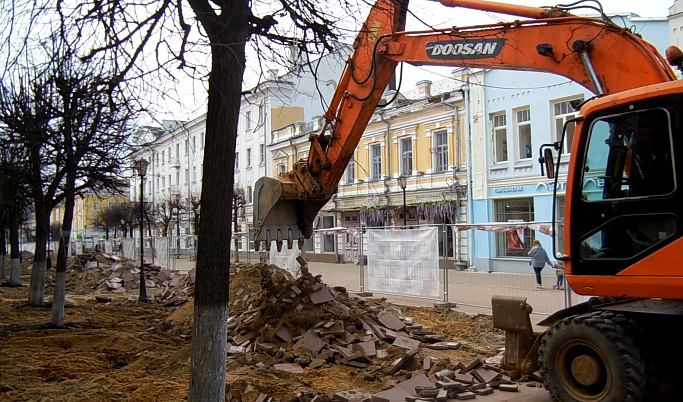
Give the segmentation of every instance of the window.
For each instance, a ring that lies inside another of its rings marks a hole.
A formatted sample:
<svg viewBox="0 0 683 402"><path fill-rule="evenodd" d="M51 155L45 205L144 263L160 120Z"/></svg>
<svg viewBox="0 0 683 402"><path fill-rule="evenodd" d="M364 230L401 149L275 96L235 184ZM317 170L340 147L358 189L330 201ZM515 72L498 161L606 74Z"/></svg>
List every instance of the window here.
<svg viewBox="0 0 683 402"><path fill-rule="evenodd" d="M251 165L251 148L247 148L246 152L247 162L247 167L250 167Z"/></svg>
<svg viewBox="0 0 683 402"><path fill-rule="evenodd" d="M239 152L236 152L235 155L235 170L238 170L239 168Z"/></svg>
<svg viewBox="0 0 683 402"><path fill-rule="evenodd" d="M563 131L564 125L566 121L575 117L578 113L571 104L578 104L583 102L583 96L575 99L558 102L553 104L554 132L554 141L560 141ZM568 154L571 150L571 146L576 126L575 121L567 125L566 137L563 146L563 153Z"/></svg>
<svg viewBox="0 0 683 402"><path fill-rule="evenodd" d="M169 189L172 185L171 176L169 173L168 178L168 187Z"/></svg>
<svg viewBox="0 0 683 402"><path fill-rule="evenodd" d="M585 166L581 170L583 174L583 198L590 201L669 194L673 192L675 187L671 134L669 126L670 117L666 109L653 109L612 116L597 120L591 124L589 140L587 146Z"/></svg>
<svg viewBox="0 0 683 402"><path fill-rule="evenodd" d="M381 168L382 170L382 161L381 148L380 144L375 144L370 146L371 154L371 180L380 180L382 173Z"/></svg>
<svg viewBox="0 0 683 402"><path fill-rule="evenodd" d="M264 163L265 159L265 144L261 144L259 145L260 151L260 156L259 163Z"/></svg>
<svg viewBox="0 0 683 402"><path fill-rule="evenodd" d="M265 119L265 109L264 105L259 105L258 112L258 124L263 124Z"/></svg>
<svg viewBox="0 0 683 402"><path fill-rule="evenodd" d="M335 234L329 235L323 235L323 252L335 252ZM323 218L323 228L330 228L334 227L334 215L324 215Z"/></svg>
<svg viewBox="0 0 683 402"><path fill-rule="evenodd" d="M169 145L168 150L168 160L170 164L172 156L171 152L171 148Z"/></svg>
<svg viewBox="0 0 683 402"><path fill-rule="evenodd" d="M179 159L180 153L180 144L178 143L177 142L175 151L176 159Z"/></svg>
<svg viewBox="0 0 683 402"><path fill-rule="evenodd" d="M99 202L94 202L93 205L93 210L96 211L96 212L100 210L100 206Z"/></svg>
<svg viewBox="0 0 683 402"><path fill-rule="evenodd" d="M192 141L192 149L195 150L196 150L196 136L193 136Z"/></svg>
<svg viewBox="0 0 683 402"><path fill-rule="evenodd" d="M115 202L108 202L108 208L112 208L115 207Z"/></svg>
<svg viewBox="0 0 683 402"><path fill-rule="evenodd" d="M355 160L351 159L349 162L345 171L345 178L344 183L347 184L353 184L355 181Z"/></svg>
<svg viewBox="0 0 683 402"><path fill-rule="evenodd" d="M520 229L513 231L496 233L497 257L527 257L533 240L533 231L529 229ZM517 223L526 222L530 222L534 220L533 198L522 198L520 199L507 199L495 201L495 216L496 222Z"/></svg>
<svg viewBox="0 0 683 402"><path fill-rule="evenodd" d="M532 158L531 128L530 109L516 110L516 127L518 143L518 156L519 160L528 159Z"/></svg>
<svg viewBox="0 0 683 402"><path fill-rule="evenodd" d="M192 180L195 181L197 180L197 171L196 166L193 166L192 169L193 172L192 176Z"/></svg>
<svg viewBox="0 0 683 402"><path fill-rule="evenodd" d="M252 188L251 186L247 186L245 191L246 199L247 204L251 204L253 200L252 196L253 196L252 192Z"/></svg>
<svg viewBox="0 0 683 402"><path fill-rule="evenodd" d="M190 179L190 172L189 168L186 168L185 171L185 183L189 183Z"/></svg>
<svg viewBox="0 0 683 402"><path fill-rule="evenodd" d="M200 135L200 144L202 150L204 147L204 134L203 131Z"/></svg>
<svg viewBox="0 0 683 402"><path fill-rule="evenodd" d="M163 165L166 161L165 156L165 151L162 151L161 158L162 163Z"/></svg>
<svg viewBox="0 0 683 402"><path fill-rule="evenodd" d="M277 168L278 175L281 175L285 173L286 171L286 165L284 164L279 164L278 163Z"/></svg>
<svg viewBox="0 0 683 402"><path fill-rule="evenodd" d="M401 163L400 170L400 174L407 176L411 175L413 170L413 159L412 138L411 137L401 139L399 143Z"/></svg>
<svg viewBox="0 0 683 402"><path fill-rule="evenodd" d="M190 144L189 139L186 139L185 142L185 155L188 155L190 150Z"/></svg>
<svg viewBox="0 0 683 402"><path fill-rule="evenodd" d="M162 182L161 188L166 188L166 178L165 176L161 178Z"/></svg>
<svg viewBox="0 0 683 402"><path fill-rule="evenodd" d="M508 161L507 150L507 139L506 118L505 114L492 115L493 135L493 151L494 163L500 163Z"/></svg>
<svg viewBox="0 0 683 402"><path fill-rule="evenodd" d="M443 172L448 170L448 140L447 133L444 129L443 131L433 132L434 158L434 172Z"/></svg>
<svg viewBox="0 0 683 402"><path fill-rule="evenodd" d="M178 170L176 173L176 186L179 187L180 183L180 173Z"/></svg>
<svg viewBox="0 0 683 402"><path fill-rule="evenodd" d="M246 129L248 130L252 128L251 119L251 111L247 111L245 115L245 121Z"/></svg>

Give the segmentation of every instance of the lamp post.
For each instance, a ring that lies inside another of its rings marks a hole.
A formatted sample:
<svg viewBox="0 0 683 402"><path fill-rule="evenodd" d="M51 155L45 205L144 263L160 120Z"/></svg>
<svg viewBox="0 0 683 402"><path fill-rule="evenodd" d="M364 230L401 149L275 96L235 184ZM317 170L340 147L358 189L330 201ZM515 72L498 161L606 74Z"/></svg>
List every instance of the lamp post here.
<svg viewBox="0 0 683 402"><path fill-rule="evenodd" d="M146 290L146 281L144 271L144 238L143 240L144 232L144 203L143 205L144 197L143 190L144 178L146 174L147 168L149 162L143 158L141 158L135 161L135 168L140 178L140 284L139 301L143 302L147 302L149 301Z"/></svg>
<svg viewBox="0 0 683 402"><path fill-rule="evenodd" d="M397 178L399 185L403 192L403 212L404 216L403 221L404 226L407 226L407 218L406 197L407 176L402 175Z"/></svg>
<svg viewBox="0 0 683 402"><path fill-rule="evenodd" d="M180 220L179 216L180 212L180 204L181 196L180 192L179 192L175 194L176 204L176 221L177 225L176 238L176 259L179 259L180 251Z"/></svg>

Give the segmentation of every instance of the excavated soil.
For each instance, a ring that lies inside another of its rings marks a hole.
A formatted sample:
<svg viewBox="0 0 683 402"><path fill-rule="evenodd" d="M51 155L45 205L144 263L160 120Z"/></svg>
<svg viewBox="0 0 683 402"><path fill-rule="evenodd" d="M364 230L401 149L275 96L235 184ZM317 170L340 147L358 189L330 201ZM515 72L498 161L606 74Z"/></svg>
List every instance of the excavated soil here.
<svg viewBox="0 0 683 402"><path fill-rule="evenodd" d="M78 275L71 276L67 286L79 291L66 294L74 303L65 309L67 327L60 329L49 328L51 312L50 308L34 308L26 305L29 276L22 276L23 287L19 288L0 287L0 334L2 353L0 361L0 400L25 401L168 401L185 400L188 394L193 306L192 299L179 305L165 305L159 294L169 289L153 289L149 292L157 302L144 305L135 301L134 293L121 294L107 293L114 301L99 304L94 297L103 293L101 288L93 286L93 275L80 275L88 284L78 284ZM317 369L305 368L300 375L272 369L275 357L261 353L229 354L227 364L227 401L255 401L263 392L277 401L294 400L302 392L323 393L330 397L336 392L352 389L377 392L388 387L380 378L371 376L369 370L329 363ZM264 326L260 336L272 338L272 332L264 329L273 325L306 329L319 320L314 313L322 309L306 308L299 314L291 314L284 308L278 310L269 298L288 289L295 280L284 271L260 264L250 265L242 264L240 273L234 276L230 287L231 315L257 310L259 314L250 327ZM423 348L421 354L438 357L441 361L462 362L494 356L503 343L502 333L493 330L490 316L471 316L448 310L396 307L396 311L443 336L444 340L461 342L464 346L457 350L434 350ZM336 300L349 304L353 311L367 303L337 295ZM389 356L381 363L384 367L404 351L389 346ZM238 302L243 295L252 295L250 299Z"/></svg>

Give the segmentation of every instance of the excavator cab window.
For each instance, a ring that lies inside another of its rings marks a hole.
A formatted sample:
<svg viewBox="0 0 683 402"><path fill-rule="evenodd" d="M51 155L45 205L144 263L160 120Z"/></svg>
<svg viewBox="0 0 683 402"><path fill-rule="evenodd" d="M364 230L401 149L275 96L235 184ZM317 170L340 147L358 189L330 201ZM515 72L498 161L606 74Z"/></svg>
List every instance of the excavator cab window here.
<svg viewBox="0 0 683 402"><path fill-rule="evenodd" d="M661 107L639 108L633 105L628 112L600 117L590 121L582 168L582 177L580 198L584 201L577 205L576 212L588 223L576 225L585 227L580 236L578 252L581 262L602 261L587 271L594 274L615 273L627 267L643 253L650 253L672 239L677 232L678 217L671 200L676 189L676 180L673 154L672 113L676 113L674 108Z"/></svg>
<svg viewBox="0 0 683 402"><path fill-rule="evenodd" d="M594 201L632 197L640 197L671 194L675 188L671 132L669 125L670 118L668 111L662 108L648 110L607 117L594 121L591 127L585 165L582 193L585 200Z"/></svg>

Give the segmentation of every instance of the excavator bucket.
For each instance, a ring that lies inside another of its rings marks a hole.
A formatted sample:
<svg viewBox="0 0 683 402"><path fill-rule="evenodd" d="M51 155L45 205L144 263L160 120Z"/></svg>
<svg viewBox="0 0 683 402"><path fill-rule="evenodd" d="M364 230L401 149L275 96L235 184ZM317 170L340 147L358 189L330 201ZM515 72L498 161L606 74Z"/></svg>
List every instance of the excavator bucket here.
<svg viewBox="0 0 683 402"><path fill-rule="evenodd" d="M290 250L293 246L294 241L298 241L299 249L303 248L304 239L311 237L313 229L313 222L318 212L328 200L312 200L288 198L287 186L293 183L287 183L275 178L267 177L262 177L256 181L254 189L254 247L257 252L260 248L263 241L265 249L269 251L274 240L277 248L280 252L285 241Z"/></svg>
<svg viewBox="0 0 683 402"><path fill-rule="evenodd" d="M493 295L492 301L493 327L505 330L505 354L501 366L505 370L514 378L524 374L531 374L538 369L538 351L542 334L534 334L529 314L534 310L526 302L526 298L522 297Z"/></svg>

